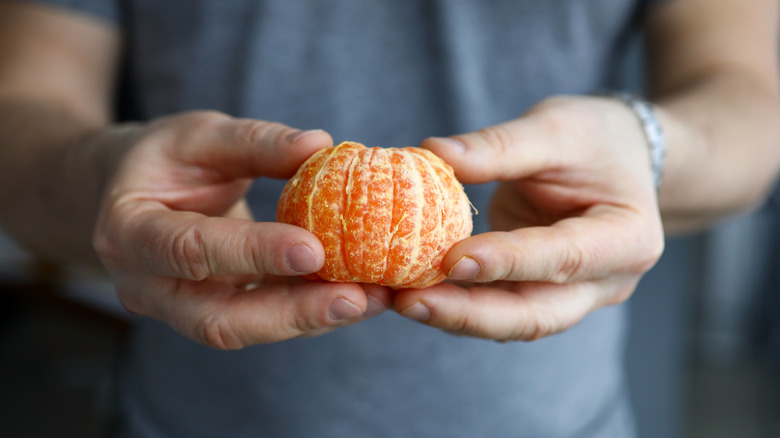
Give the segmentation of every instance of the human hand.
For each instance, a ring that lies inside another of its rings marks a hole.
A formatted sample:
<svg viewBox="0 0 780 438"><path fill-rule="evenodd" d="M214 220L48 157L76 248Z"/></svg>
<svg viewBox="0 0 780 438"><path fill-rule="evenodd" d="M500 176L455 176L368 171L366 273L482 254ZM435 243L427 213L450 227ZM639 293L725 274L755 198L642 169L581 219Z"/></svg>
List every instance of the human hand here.
<svg viewBox="0 0 780 438"><path fill-rule="evenodd" d="M107 187L93 239L97 254L112 276L119 298L128 310L164 321L187 337L219 349L234 349L253 344L274 342L302 335L318 334L378 314L390 304L387 290L378 286L303 281L295 276L317 271L324 262L324 250L314 234L288 224L254 222L243 198L255 177L289 178L307 157L320 148L332 146L331 136L322 131L300 131L271 122L236 119L213 112L198 112L164 118L135 129Z"/></svg>
<svg viewBox="0 0 780 438"><path fill-rule="evenodd" d="M454 333L500 340L534 340L566 330L596 309L625 301L632 293L642 275L653 266L663 252L664 240L646 141L636 116L618 100L590 97L559 97L542 102L522 117L484 130L445 139L428 139L421 144L449 162L463 183L501 182L491 203L490 220L494 231L470 237L452 247L442 265L452 280L469 280L469 284L444 283L428 289L401 291L395 299L395 309L405 316Z"/></svg>

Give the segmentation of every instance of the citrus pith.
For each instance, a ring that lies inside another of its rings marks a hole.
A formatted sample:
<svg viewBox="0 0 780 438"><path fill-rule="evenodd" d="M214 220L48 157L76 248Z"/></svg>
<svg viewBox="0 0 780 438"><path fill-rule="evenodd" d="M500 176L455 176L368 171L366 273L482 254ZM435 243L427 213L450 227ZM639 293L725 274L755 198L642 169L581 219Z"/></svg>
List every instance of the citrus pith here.
<svg viewBox="0 0 780 438"><path fill-rule="evenodd" d="M422 288L441 282L446 276L440 267L445 254L455 243L469 236L472 230L471 207L463 188L454 175L451 167L430 151L419 148L368 148L357 142L344 142L334 147L321 150L310 157L286 185L279 202L277 212L278 221L303 227L316 235L324 246L326 257L324 265L315 277L330 281L373 283L399 288Z"/></svg>

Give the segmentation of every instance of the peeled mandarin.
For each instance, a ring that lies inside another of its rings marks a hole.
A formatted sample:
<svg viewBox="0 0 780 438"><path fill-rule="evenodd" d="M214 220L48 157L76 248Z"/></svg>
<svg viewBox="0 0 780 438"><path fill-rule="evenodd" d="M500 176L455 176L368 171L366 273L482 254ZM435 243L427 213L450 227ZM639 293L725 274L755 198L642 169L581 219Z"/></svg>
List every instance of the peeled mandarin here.
<svg viewBox="0 0 780 438"><path fill-rule="evenodd" d="M279 201L277 212L277 221L302 227L316 235L324 246L326 258L321 270L307 278L339 282L373 283L399 288L423 288L442 282L446 276L441 267L444 256L454 244L470 235L472 230L471 205L461 185L454 175L452 168L430 151L419 148L368 148L358 142L344 142L334 147L320 150L310 157L286 185Z"/></svg>

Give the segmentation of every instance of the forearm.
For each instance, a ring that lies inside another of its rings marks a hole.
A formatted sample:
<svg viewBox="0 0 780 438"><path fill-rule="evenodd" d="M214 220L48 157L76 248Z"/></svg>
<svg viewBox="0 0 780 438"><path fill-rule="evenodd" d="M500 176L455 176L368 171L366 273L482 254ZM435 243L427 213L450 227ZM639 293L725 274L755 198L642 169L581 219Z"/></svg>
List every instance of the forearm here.
<svg viewBox="0 0 780 438"><path fill-rule="evenodd" d="M649 12L645 26L648 51L649 82L652 100L658 104L660 116L668 141L668 159L659 201L666 231L678 231L699 228L730 215L745 211L760 204L773 184L780 165L780 90L778 64L778 22L780 7L777 0L757 0L746 3L738 0L676 0L663 2Z"/></svg>
<svg viewBox="0 0 780 438"><path fill-rule="evenodd" d="M780 166L780 101L776 86L763 84L743 74L723 72L697 81L694 85L677 92L660 95L655 100L659 107L661 120L667 137L668 148L666 169L659 197L660 208L667 232L676 232L699 228L726 217L759 206L773 186Z"/></svg>
<svg viewBox="0 0 780 438"><path fill-rule="evenodd" d="M78 262L97 262L91 246L91 236L105 180L115 156L123 148L109 138L117 135L106 126L110 123L115 74L121 46L119 33L112 24L59 8L52 8L33 3L0 1L0 228L39 256L57 261Z"/></svg>
<svg viewBox="0 0 780 438"><path fill-rule="evenodd" d="M0 201L0 226L13 238L39 256L60 262L97 264L97 259L91 244L91 237L107 176L124 147L122 139L130 135L128 129L108 128L104 121L84 116L56 102L8 96L0 98Z"/></svg>

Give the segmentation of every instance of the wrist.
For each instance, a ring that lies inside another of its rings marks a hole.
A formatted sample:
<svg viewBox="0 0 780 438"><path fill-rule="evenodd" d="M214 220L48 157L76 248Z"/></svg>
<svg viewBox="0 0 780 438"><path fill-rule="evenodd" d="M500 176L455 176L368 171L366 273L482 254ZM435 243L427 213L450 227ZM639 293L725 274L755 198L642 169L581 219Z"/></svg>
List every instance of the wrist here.
<svg viewBox="0 0 780 438"><path fill-rule="evenodd" d="M99 203L105 190L124 158L142 134L145 128L145 124L139 123L122 123L103 127L93 132L78 145L80 158L76 166L85 164L95 170L91 183L96 194L96 199Z"/></svg>
<svg viewBox="0 0 780 438"><path fill-rule="evenodd" d="M0 124L0 138L5 139L0 168L2 183L0 190L0 226L16 241L38 256L54 261L96 264L97 260L91 245L91 237L103 191L118 162L130 143L131 129L124 126L101 127L85 121L66 110L55 105L42 105L37 102L15 102L0 102L0 112L12 111L13 117Z"/></svg>
<svg viewBox="0 0 780 438"><path fill-rule="evenodd" d="M604 93L603 95L623 102L632 112L641 126L646 143L650 159L650 165L654 184L656 191L660 191L666 166L666 160L667 146L666 135L662 126L661 120L652 104L640 96L626 92L615 92L613 93Z"/></svg>

